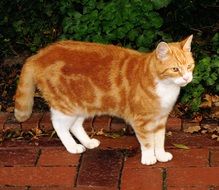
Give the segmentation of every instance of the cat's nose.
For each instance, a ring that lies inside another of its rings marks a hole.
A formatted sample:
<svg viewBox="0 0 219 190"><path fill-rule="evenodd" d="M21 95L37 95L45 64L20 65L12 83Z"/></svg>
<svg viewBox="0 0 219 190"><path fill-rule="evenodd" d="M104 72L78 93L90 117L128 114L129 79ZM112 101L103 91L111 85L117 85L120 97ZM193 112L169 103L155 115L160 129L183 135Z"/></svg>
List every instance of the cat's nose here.
<svg viewBox="0 0 219 190"><path fill-rule="evenodd" d="M184 80L187 82L189 80L189 76L188 75L185 75L182 77L183 79Z"/></svg>

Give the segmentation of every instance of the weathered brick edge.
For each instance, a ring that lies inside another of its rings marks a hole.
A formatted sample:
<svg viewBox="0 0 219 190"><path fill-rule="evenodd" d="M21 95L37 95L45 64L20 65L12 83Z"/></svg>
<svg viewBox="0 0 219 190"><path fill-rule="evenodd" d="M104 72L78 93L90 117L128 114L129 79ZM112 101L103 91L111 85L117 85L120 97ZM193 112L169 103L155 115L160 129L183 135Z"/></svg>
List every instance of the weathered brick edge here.
<svg viewBox="0 0 219 190"><path fill-rule="evenodd" d="M52 124L50 118L50 114L49 112L41 113L33 113L30 119L22 123L17 122L15 118L14 117L13 113L1 112L0 113L0 133L4 132L8 130L20 130L27 131L35 128L39 128L44 131L46 132L54 130L53 129ZM98 117L92 118L85 120L84 125L85 128L87 132L97 132L102 130L106 132L117 132L122 130L127 132L128 133L133 133L133 132L130 126L126 124L123 120L117 118L113 118L109 116L102 116ZM167 131L182 131L186 129L191 126L200 126L207 125L211 127L219 126L219 122L216 120L203 120L199 122L193 120L183 119L175 117L169 117L167 123Z"/></svg>

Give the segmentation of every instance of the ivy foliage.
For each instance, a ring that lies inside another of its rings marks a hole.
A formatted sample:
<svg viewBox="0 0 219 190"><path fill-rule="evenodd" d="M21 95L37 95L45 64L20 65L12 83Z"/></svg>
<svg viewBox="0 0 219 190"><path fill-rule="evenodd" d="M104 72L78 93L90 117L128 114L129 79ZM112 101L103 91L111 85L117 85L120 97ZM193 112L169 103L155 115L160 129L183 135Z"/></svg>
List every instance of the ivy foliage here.
<svg viewBox="0 0 219 190"><path fill-rule="evenodd" d="M193 48L192 49L196 61L196 65L194 73L194 80L187 87L183 88L180 99L180 102L187 106L190 111L198 111L202 99L205 94L218 94L219 90L219 28L218 0L180 0L98 0L61 0L57 1L39 0L35 1L23 0L15 0L11 1L5 0L0 0L0 58L26 51L34 52L47 44L60 39L69 39L121 45L127 47L142 51L146 51L154 48L154 44L161 39L167 41L177 41L191 34L194 34Z"/></svg>
<svg viewBox="0 0 219 190"><path fill-rule="evenodd" d="M58 39L69 39L107 43L122 44L120 45L131 47L138 49L147 49L151 47L152 42L156 40L159 34L159 30L163 22L157 10L165 6L167 6L170 0L152 0L154 1L146 0L119 0L121 1L114 0L110 1L104 0L63 0L57 1L39 0L35 1L21 0L15 0L11 1L3 0L0 3L0 47L1 57L16 53L24 50L28 50L34 52L43 46Z"/></svg>
<svg viewBox="0 0 219 190"><path fill-rule="evenodd" d="M15 54L25 50L35 51L44 45L52 41L57 38L58 31L59 15L57 14L58 10L58 5L57 1L51 2L44 0L31 1L25 0L15 0L11 1L3 0L0 3L0 45L1 57L6 56L11 54Z"/></svg>
<svg viewBox="0 0 219 190"><path fill-rule="evenodd" d="M73 39L85 41L90 41L103 43L107 43L120 44L127 47L130 47L141 50L149 49L152 43L157 38L159 34L159 30L163 23L163 20L160 16L155 10L161 8L165 6L169 3L169 0L162 1L160 0L151 1L133 0L115 0L109 1L85 0L79 1L65 0L61 0L61 6L60 8L64 18L62 23L63 29L63 33L61 36L61 38Z"/></svg>
<svg viewBox="0 0 219 190"><path fill-rule="evenodd" d="M163 31L169 34L173 37L174 41L191 34L194 34L194 39L192 45L192 51L195 58L195 63L194 78L192 82L184 88L183 88L181 92L181 96L179 100L183 105L187 106L188 110L194 113L195 112L200 111L200 106L203 99L206 94L215 95L219 93L219 27L218 23L219 19L218 8L219 4L218 0L204 0L206 1L198 0L183 0L179 2L178 0L172 0L170 4L166 8L161 10L160 14L164 19L164 23L162 27Z"/></svg>
<svg viewBox="0 0 219 190"><path fill-rule="evenodd" d="M182 94L181 102L188 105L190 110L195 112L199 111L202 100L204 94L215 94L219 93L219 58L218 54L213 56L206 56L197 61L196 66L194 72L194 78L192 82L184 89Z"/></svg>
<svg viewBox="0 0 219 190"><path fill-rule="evenodd" d="M202 100L204 94L209 94L213 95L219 93L219 33L215 33L215 34L210 42L211 45L207 45L206 47L202 47L197 49L194 48L194 54L196 54L196 64L194 72L194 77L192 82L182 91L181 102L188 105L190 110L194 112L195 112L199 111ZM207 47L207 52L206 50Z"/></svg>

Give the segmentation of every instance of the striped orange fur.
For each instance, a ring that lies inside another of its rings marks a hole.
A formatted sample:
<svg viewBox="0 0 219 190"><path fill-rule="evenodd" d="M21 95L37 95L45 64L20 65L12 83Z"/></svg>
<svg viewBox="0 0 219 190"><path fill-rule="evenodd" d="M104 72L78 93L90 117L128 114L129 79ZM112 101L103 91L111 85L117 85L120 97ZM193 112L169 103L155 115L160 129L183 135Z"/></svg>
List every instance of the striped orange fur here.
<svg viewBox="0 0 219 190"><path fill-rule="evenodd" d="M142 158L142 164L152 164L156 162L155 160L166 161L171 158L164 158L156 153L156 142L152 143L151 138L156 139L156 134L164 130L167 117L173 106L177 98L179 88L190 82L192 78L192 73L194 66L194 61L190 50L191 46L192 36L190 36L181 42L167 43L161 42L153 52L149 53L142 53L132 50L116 46L73 41L60 41L40 50L37 54L27 59L23 67L16 93L15 99L15 116L18 121L24 121L30 117L32 110L35 87L39 89L51 108L58 111L66 116L73 117L83 116L84 118L96 115L107 114L120 117L124 119L133 126L141 146L143 152L153 148L153 160L147 153L148 158ZM163 154L166 153L161 145L160 150ZM165 93L165 88L170 90ZM163 136L160 141L165 141Z"/></svg>

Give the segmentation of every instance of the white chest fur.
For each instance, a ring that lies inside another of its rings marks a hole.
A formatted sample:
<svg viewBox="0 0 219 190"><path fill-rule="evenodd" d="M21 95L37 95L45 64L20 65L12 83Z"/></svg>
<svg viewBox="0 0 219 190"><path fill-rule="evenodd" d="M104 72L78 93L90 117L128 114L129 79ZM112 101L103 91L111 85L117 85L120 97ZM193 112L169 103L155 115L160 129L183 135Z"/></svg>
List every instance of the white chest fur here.
<svg viewBox="0 0 219 190"><path fill-rule="evenodd" d="M160 111L165 112L170 112L176 101L180 91L180 87L175 84L169 82L164 80L164 81L159 80L157 83L156 90L156 92L159 98L160 98L160 102L162 110Z"/></svg>

